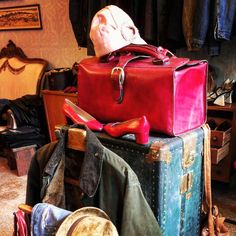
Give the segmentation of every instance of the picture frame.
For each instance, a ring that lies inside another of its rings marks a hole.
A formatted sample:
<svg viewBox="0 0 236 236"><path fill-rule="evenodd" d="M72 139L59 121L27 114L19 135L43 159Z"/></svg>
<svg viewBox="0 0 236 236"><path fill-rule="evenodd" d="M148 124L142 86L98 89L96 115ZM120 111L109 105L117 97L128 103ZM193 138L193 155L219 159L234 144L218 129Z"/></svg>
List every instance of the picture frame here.
<svg viewBox="0 0 236 236"><path fill-rule="evenodd" d="M0 31L11 30L38 30L42 29L42 23L41 18L40 5L38 4L34 4L32 5L26 5L22 6L8 7L0 8Z"/></svg>

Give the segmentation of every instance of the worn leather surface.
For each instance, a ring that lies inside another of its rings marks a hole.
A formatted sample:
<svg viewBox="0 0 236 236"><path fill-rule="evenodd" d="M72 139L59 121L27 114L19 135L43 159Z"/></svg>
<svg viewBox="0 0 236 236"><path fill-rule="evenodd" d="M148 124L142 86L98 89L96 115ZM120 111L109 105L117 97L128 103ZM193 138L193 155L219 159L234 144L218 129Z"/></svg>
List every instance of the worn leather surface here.
<svg viewBox="0 0 236 236"><path fill-rule="evenodd" d="M200 128L190 132L186 133L178 137L171 137L163 135L150 135L148 145L136 145L133 135L127 135L120 138L112 138L104 133L98 133L97 136L103 144L123 158L132 168L138 176L144 195L152 209L160 226L164 236L177 236L182 235L186 236L199 235L200 231L200 217L202 197L203 188L202 179L202 163L203 159L202 155L203 147L203 130ZM181 183L182 177L189 174L192 174L192 187L181 194ZM147 158L152 154L158 158L155 162L147 161ZM183 160L183 156L187 159L191 154L191 161L189 167Z"/></svg>
<svg viewBox="0 0 236 236"><path fill-rule="evenodd" d="M124 54L122 57L122 64L119 59L115 57L107 62L101 62L98 57L87 58L81 61L79 65L78 82L78 105L100 121L105 123L110 122L123 121L145 115L150 123L152 130L170 135L177 135L201 126L206 121L206 92L207 62L203 61L190 61L185 58L170 57L168 62L161 65L157 63L153 63L154 57L142 58L135 60L130 60L130 55L127 55L128 64L124 62ZM119 84L114 85L114 81L119 81L121 77L121 69L115 70L117 80L115 80L112 71L118 64L124 71L124 80L122 86ZM122 95L122 100L119 96Z"/></svg>

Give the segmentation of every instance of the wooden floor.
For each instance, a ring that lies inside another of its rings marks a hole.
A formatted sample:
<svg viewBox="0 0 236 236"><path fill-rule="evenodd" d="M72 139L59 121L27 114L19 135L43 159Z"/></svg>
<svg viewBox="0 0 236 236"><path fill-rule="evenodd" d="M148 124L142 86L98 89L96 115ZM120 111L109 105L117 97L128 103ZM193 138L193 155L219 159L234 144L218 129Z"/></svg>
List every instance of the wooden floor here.
<svg viewBox="0 0 236 236"><path fill-rule="evenodd" d="M25 196L27 176L23 176L19 177L17 175L16 170L11 171L8 166L7 164L7 160L4 158L0 157L0 235L3 236L11 236L13 232L13 212L17 211L18 209L18 205L25 202Z"/></svg>
<svg viewBox="0 0 236 236"><path fill-rule="evenodd" d="M232 184L227 184L215 181L212 184L212 188L213 194L212 192L213 200L213 204L217 205L219 209L220 214L225 217L226 217L226 224L229 228L232 235L236 236L236 178L235 180L233 175Z"/></svg>

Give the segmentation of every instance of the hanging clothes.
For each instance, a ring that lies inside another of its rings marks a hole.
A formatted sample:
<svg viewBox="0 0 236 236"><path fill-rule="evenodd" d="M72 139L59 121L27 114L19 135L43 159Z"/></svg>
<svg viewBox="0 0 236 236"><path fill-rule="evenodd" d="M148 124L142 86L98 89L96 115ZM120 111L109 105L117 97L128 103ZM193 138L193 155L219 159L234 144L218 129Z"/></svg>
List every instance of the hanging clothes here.
<svg viewBox="0 0 236 236"><path fill-rule="evenodd" d="M198 51L207 43L209 49L208 52L210 56L215 56L220 54L220 50L221 42L230 40L234 19L236 8L236 0L224 1L226 0L202 0L198 1L190 0L184 0L183 10L183 29L187 46L190 51Z"/></svg>
<svg viewBox="0 0 236 236"><path fill-rule="evenodd" d="M47 126L46 121L43 104L42 98L38 95L24 95L26 96L12 100L8 100L2 108L2 113L9 109L12 110L13 113L16 120L17 126L21 126L26 125L33 126L39 128L44 128Z"/></svg>
<svg viewBox="0 0 236 236"><path fill-rule="evenodd" d="M107 213L118 230L120 236L153 235L161 235L160 229L153 213L142 192L140 184L136 175L130 167L122 158L103 146L92 131L86 128L86 152L81 152L66 148L67 132L56 142L48 144L38 150L32 160L28 175L26 203L32 206L40 202L46 202L71 211L78 209L84 206L94 206L99 208ZM75 186L64 184L64 180L65 176L78 180L79 185ZM81 127L75 125L74 127Z"/></svg>
<svg viewBox="0 0 236 236"><path fill-rule="evenodd" d="M181 24L183 0L179 0L174 2L163 0L132 0L128 1L124 0L111 0L101 1L85 0L81 1L75 0L69 0L69 10L70 22L71 22L73 31L79 47L87 47L87 55L95 55L93 48L93 45L89 36L92 19L97 12L108 5L116 5L128 14L138 29L141 36L147 43L157 46L165 46L172 50L178 48L183 45L184 41L182 34L182 24Z"/></svg>

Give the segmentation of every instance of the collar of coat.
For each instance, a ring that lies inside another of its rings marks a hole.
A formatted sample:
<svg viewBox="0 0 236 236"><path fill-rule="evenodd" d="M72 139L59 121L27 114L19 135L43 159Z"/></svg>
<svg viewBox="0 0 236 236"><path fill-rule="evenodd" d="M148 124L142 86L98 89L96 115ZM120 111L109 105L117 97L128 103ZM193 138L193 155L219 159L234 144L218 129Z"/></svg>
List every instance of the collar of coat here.
<svg viewBox="0 0 236 236"><path fill-rule="evenodd" d="M53 153L44 170L44 176L48 176L52 180L54 174L60 162L65 160L65 149L68 136L68 128L82 128L86 130L86 147L84 155L84 160L81 168L79 180L79 184L82 191L90 197L94 196L98 187L100 181L102 168L103 158L103 153L104 147L97 138L95 134L86 126L82 125L74 125L63 129L62 133L59 141Z"/></svg>

